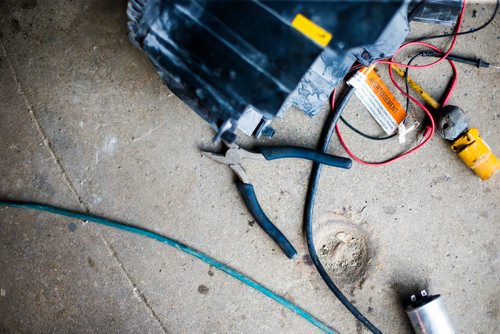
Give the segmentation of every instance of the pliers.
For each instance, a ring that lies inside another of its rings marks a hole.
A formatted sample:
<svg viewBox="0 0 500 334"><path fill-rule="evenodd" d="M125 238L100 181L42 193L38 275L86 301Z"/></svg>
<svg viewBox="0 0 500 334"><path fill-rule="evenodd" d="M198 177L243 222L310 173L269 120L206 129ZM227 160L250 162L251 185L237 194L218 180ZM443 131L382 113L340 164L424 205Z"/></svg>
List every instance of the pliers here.
<svg viewBox="0 0 500 334"><path fill-rule="evenodd" d="M297 256L297 252L290 242L276 226L271 222L262 209L258 201L253 187L248 176L240 164L243 159L272 160L286 158L299 158L309 160L331 166L348 169L352 166L352 159L331 155L314 150L306 148L290 146L270 147L260 147L256 148L256 152L250 152L241 148L236 144L230 144L224 141L228 149L224 154L220 154L201 150L202 155L206 156L217 162L227 165L234 171L238 178L236 184L248 209L258 224L276 243L280 247L287 257L291 259Z"/></svg>

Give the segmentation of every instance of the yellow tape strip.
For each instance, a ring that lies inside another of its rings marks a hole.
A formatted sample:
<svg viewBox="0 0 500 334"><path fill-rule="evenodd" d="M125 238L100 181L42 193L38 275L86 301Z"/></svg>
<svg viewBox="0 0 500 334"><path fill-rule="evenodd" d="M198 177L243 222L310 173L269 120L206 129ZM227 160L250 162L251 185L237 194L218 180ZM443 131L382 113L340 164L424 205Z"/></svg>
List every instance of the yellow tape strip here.
<svg viewBox="0 0 500 334"><path fill-rule="evenodd" d="M327 46L332 38L332 34L313 22L303 15L299 13L293 20L291 24L293 27L312 40L323 47Z"/></svg>

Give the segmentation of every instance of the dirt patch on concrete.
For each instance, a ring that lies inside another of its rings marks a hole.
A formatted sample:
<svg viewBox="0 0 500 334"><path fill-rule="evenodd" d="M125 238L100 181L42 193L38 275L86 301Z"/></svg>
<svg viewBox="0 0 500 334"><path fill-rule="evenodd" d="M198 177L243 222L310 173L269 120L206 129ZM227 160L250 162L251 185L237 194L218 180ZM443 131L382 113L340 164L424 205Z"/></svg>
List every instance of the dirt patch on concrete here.
<svg viewBox="0 0 500 334"><path fill-rule="evenodd" d="M335 281L339 283L355 283L364 277L371 258L369 242L366 233L355 224L344 217L340 216L333 216L324 222L320 227L315 234L315 241L319 256L322 263L325 268Z"/></svg>

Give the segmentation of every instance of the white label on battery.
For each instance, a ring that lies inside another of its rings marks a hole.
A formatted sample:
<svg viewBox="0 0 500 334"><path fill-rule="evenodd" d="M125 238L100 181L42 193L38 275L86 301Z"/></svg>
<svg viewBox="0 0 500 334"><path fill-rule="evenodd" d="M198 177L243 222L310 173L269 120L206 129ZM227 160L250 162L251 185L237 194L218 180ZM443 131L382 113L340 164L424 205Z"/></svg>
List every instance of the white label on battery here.
<svg viewBox="0 0 500 334"><path fill-rule="evenodd" d="M366 82L367 78L365 74L358 72L346 83L355 88L355 94L361 101L365 106L374 118L388 135L392 134L398 128L398 124L394 119L389 113L385 107L376 95Z"/></svg>

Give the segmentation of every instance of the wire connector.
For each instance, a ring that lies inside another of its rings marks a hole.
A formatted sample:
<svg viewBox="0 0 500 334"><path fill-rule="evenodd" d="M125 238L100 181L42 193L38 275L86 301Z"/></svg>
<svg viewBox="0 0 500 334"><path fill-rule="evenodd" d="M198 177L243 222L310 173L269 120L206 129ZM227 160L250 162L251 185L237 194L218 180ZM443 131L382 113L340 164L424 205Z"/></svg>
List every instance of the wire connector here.
<svg viewBox="0 0 500 334"><path fill-rule="evenodd" d="M399 143L402 144L406 143L406 135L415 130L416 126L415 124L412 125L408 128L407 129L403 121L398 126L398 135Z"/></svg>
<svg viewBox="0 0 500 334"><path fill-rule="evenodd" d="M478 59L465 57L464 56L452 55L451 54L446 57L446 59L457 62L477 67L478 68L500 68L499 66L496 66L482 60L483 59L476 58ZM424 57L434 57L439 58L443 56L441 53L432 51L427 51L420 54Z"/></svg>

